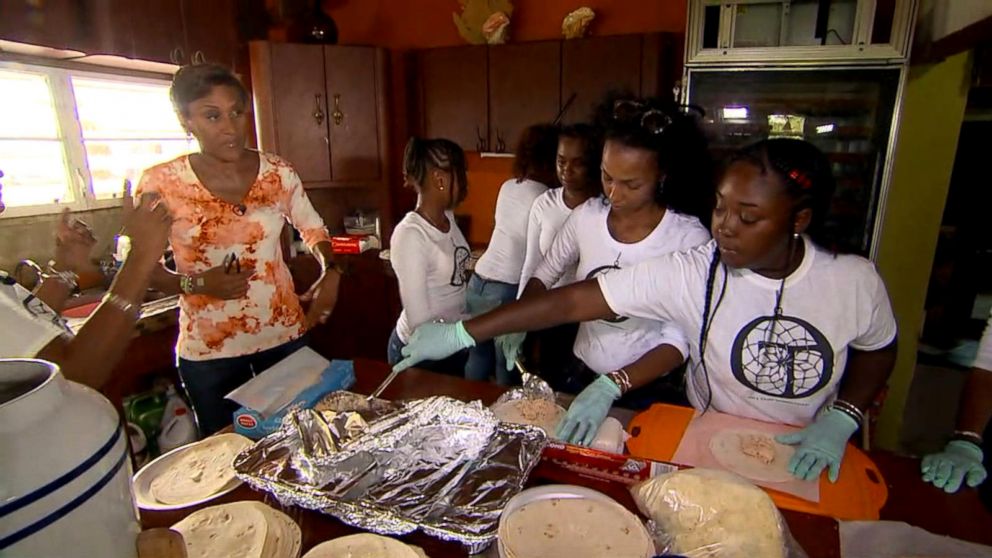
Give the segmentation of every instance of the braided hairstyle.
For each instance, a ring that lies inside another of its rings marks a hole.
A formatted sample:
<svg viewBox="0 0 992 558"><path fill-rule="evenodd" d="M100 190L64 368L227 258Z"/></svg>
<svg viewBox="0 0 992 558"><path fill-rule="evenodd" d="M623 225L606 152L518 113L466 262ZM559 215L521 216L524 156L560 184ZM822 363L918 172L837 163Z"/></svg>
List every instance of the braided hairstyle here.
<svg viewBox="0 0 992 558"><path fill-rule="evenodd" d="M786 188L787 193L795 202L793 216L803 209L810 209L812 214L811 220L805 232L816 244L834 252L849 252L853 249L833 230L828 227L827 223L835 188L835 182L828 159L818 148L803 140L784 138L773 138L759 141L744 148L730 158L730 164L742 161L752 164L764 174L773 173Z"/></svg>
<svg viewBox="0 0 992 558"><path fill-rule="evenodd" d="M558 138L569 138L581 141L583 146L583 162L586 173L584 178L590 196L598 196L602 194L601 171L600 172L603 148L603 142L602 135L597 127L583 123L576 123L561 128L558 134Z"/></svg>
<svg viewBox="0 0 992 558"><path fill-rule="evenodd" d="M514 175L518 182L528 178L540 177L546 180L552 180L555 175L555 161L557 149L559 129L551 124L537 124L528 127L522 133L516 147L513 169Z"/></svg>
<svg viewBox="0 0 992 558"><path fill-rule="evenodd" d="M699 121L704 112L698 107L680 105L673 101L655 97L641 98L623 94L611 93L599 105L595 114L596 125L603 129L606 141L615 141L627 147L649 150L655 153L659 170L662 177L655 191L655 201L678 212L695 216L708 228L711 220L715 197L714 168Z"/></svg>
<svg viewBox="0 0 992 558"><path fill-rule="evenodd" d="M835 186L835 182L826 156L814 146L806 141L786 138L764 139L740 150L729 159L728 165L742 161L755 165L762 173L774 173L786 188L788 194L795 202L792 212L793 217L803 209L811 209L812 216L805 233L818 245L836 252L847 247L840 240L832 235L825 225L829 212ZM718 248L714 247L708 272L699 341L699 365L703 373L707 389L707 397L704 412L711 406L712 395L705 358L705 352L709 330L724 295L727 281L727 270L720 260ZM773 334L781 312L786 280L784 276L780 282L770 327L766 331L766 335ZM723 278L721 291L714 305L712 301L718 268L723 268ZM795 237L789 236L789 254L794 254L798 246Z"/></svg>
<svg viewBox="0 0 992 558"><path fill-rule="evenodd" d="M420 188L426 179L428 171L432 168L451 172L455 183L459 186L458 190L459 194L457 200L452 200L452 206L464 200L467 195L468 187L465 156L462 148L452 141L444 138L432 139L423 139L411 136L406 145L403 158L403 171L407 178Z"/></svg>

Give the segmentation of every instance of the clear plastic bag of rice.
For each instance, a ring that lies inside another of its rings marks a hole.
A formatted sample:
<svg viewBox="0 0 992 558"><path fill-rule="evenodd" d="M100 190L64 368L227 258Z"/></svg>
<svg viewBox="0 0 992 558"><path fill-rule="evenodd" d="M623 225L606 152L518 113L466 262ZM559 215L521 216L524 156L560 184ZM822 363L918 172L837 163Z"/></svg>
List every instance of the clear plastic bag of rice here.
<svg viewBox="0 0 992 558"><path fill-rule="evenodd" d="M632 486L630 490L640 511L652 520L657 545L664 553L697 558L808 558L805 553L792 537L784 520L769 496L765 492L742 477L728 472L706 469L691 469L664 474Z"/></svg>

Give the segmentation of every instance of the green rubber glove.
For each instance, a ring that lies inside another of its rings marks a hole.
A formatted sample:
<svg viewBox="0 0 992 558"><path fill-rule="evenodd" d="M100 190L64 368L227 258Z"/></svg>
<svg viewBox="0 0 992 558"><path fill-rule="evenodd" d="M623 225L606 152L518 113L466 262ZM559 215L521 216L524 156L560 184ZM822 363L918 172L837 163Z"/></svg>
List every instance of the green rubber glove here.
<svg viewBox="0 0 992 558"><path fill-rule="evenodd" d="M495 338L495 346L503 353L505 360L505 366L508 371L513 370L516 361L520 354L523 343L526 337L526 332L512 333L499 336Z"/></svg>
<svg viewBox="0 0 992 558"><path fill-rule="evenodd" d="M401 353L405 358L393 367L393 371L402 371L420 362L428 360L441 360L462 350L475 346L476 342L464 327L463 321L452 324L440 322L426 323L416 328L407 345L402 348Z"/></svg>
<svg viewBox="0 0 992 558"><path fill-rule="evenodd" d="M924 482L928 482L948 493L953 493L957 491L965 479L969 487L975 487L982 483L987 477L987 472L983 465L983 453L981 448L973 443L963 440L954 440L947 443L943 452L928 455L924 457L921 463L921 470Z"/></svg>
<svg viewBox="0 0 992 558"><path fill-rule="evenodd" d="M589 446L595 438L614 401L620 398L621 390L613 381L604 375L600 375L597 379L584 389L571 404L566 414L560 422L556 430L555 437L565 442L585 446Z"/></svg>
<svg viewBox="0 0 992 558"><path fill-rule="evenodd" d="M802 480L809 481L815 480L825 468L829 468L828 479L832 482L836 482L848 440L858 428L857 422L842 411L830 409L802 430L789 434L780 435L775 438L780 443L799 446L789 463L788 470L794 476Z"/></svg>

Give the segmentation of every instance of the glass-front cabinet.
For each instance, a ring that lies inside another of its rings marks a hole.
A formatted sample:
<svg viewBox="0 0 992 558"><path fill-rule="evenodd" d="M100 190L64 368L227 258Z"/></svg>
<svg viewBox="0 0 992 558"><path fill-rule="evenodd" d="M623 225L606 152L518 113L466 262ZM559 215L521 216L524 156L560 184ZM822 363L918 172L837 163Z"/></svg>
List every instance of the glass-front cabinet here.
<svg viewBox="0 0 992 558"><path fill-rule="evenodd" d="M756 64L774 62L787 62L817 64L826 62L903 61L907 59L918 0L690 0L687 36L687 64Z"/></svg>
<svg viewBox="0 0 992 558"><path fill-rule="evenodd" d="M837 184L829 227L833 228L846 247L866 256L870 255L879 206L882 183L894 119L901 69L889 67L742 69L689 69L688 101L705 109L704 125L714 156L721 159L740 147L767 137L787 137L805 139L820 148L829 158Z"/></svg>

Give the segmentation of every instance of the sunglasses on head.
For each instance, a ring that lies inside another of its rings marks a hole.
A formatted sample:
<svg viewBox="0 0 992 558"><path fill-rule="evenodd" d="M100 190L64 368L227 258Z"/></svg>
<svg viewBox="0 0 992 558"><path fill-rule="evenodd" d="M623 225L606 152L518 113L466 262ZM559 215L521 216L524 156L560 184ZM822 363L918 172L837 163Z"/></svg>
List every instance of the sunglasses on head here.
<svg viewBox="0 0 992 558"><path fill-rule="evenodd" d="M652 134L661 134L673 121L672 117L667 113L659 109L652 108L645 103L628 99L615 101L613 111L613 118L620 122L631 123L635 122L646 131ZM679 105L678 109L683 115L694 114L702 117L705 113L700 107L693 105Z"/></svg>

